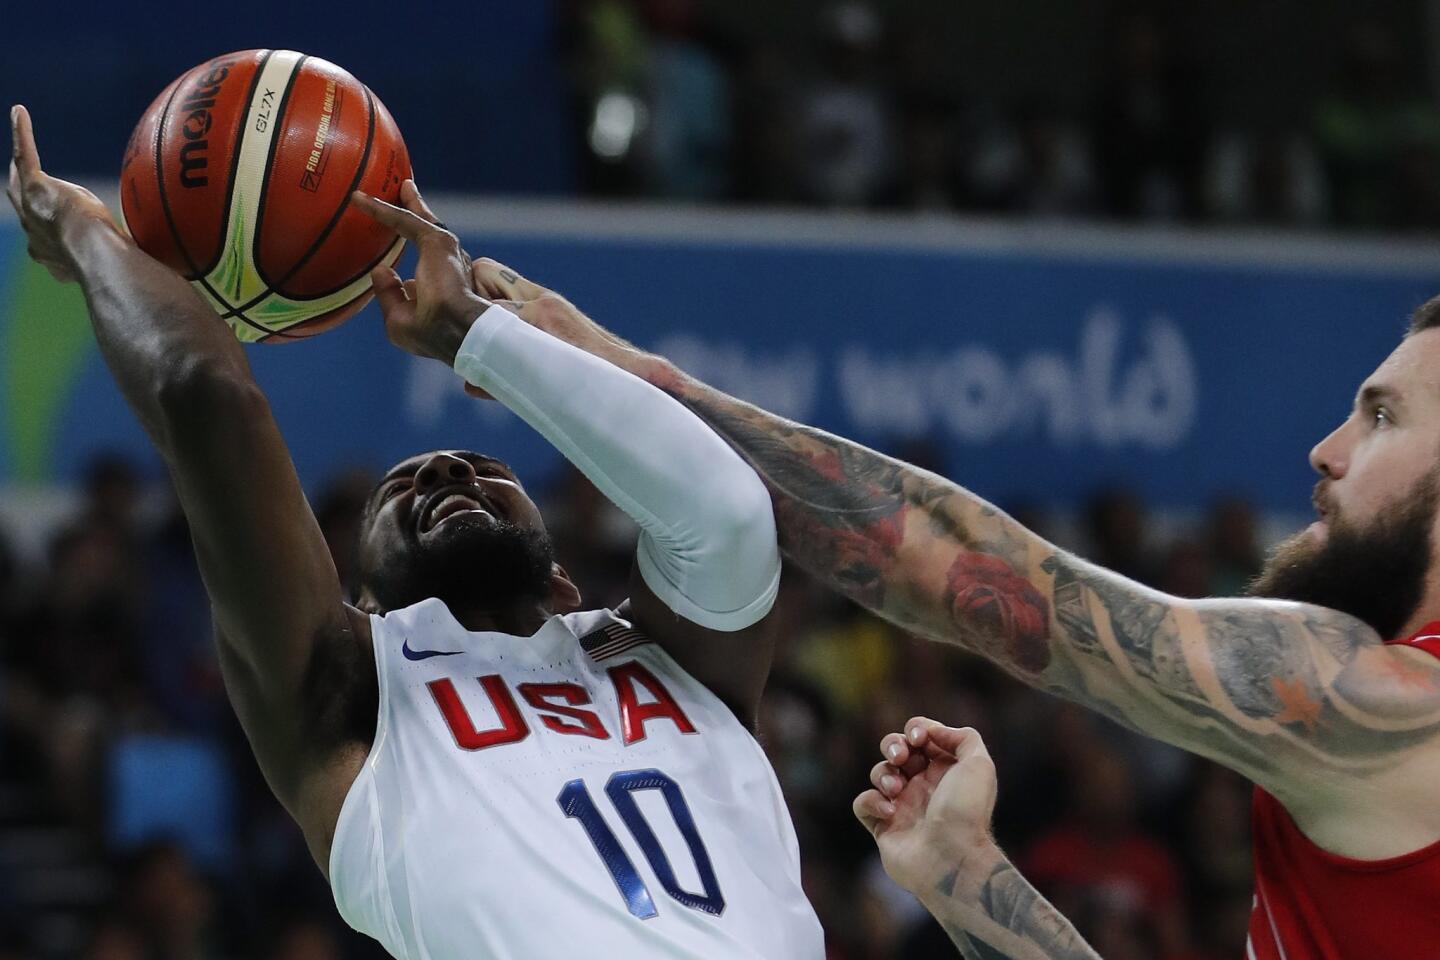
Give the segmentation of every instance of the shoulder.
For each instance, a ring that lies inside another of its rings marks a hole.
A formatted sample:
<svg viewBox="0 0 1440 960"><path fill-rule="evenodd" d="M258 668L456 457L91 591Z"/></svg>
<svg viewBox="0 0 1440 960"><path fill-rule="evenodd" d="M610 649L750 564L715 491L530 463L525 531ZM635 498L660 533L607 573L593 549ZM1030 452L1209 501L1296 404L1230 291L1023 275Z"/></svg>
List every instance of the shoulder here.
<svg viewBox="0 0 1440 960"><path fill-rule="evenodd" d="M653 643L655 639L634 623L627 615L627 602L616 609L602 609L565 614L562 618L566 625L577 640L581 651L592 659L600 661L637 647Z"/></svg>

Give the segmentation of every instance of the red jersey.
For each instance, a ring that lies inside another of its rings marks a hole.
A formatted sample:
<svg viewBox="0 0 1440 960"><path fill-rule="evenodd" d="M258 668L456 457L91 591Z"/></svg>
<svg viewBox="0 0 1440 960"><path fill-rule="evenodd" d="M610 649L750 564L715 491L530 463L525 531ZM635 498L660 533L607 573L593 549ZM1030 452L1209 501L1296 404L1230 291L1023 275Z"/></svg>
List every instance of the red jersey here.
<svg viewBox="0 0 1440 960"><path fill-rule="evenodd" d="M1440 841L1410 853L1383 860L1356 860L1323 851L1305 836L1279 801L1258 786L1253 794L1252 823L1256 891L1249 929L1247 960L1404 960L1440 957ZM1440 658L1440 622L1434 622L1409 638L1393 642L1412 644Z"/></svg>

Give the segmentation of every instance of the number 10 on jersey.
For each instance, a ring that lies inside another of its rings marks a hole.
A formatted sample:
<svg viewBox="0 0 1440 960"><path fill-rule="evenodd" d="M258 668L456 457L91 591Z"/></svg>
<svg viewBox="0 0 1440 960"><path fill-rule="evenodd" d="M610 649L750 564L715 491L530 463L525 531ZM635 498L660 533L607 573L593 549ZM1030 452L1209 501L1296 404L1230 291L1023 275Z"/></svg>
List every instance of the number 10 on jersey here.
<svg viewBox="0 0 1440 960"><path fill-rule="evenodd" d="M678 784L658 769L646 769L613 773L605 785L605 793L668 895L682 905L717 916L724 910L725 902L704 843L700 837L690 809ZM640 919L652 919L658 913L648 888L580 778L566 783L556 800L566 817L578 820L613 879L630 913ZM682 889L669 859L633 796L641 790L659 790L680 833L685 840L704 889L702 895Z"/></svg>

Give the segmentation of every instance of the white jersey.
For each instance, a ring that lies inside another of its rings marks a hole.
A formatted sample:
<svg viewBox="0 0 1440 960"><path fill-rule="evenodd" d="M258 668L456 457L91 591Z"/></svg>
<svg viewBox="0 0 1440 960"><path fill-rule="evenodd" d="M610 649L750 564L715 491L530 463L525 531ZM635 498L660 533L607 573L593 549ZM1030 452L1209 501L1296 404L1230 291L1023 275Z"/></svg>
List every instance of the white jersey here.
<svg viewBox="0 0 1440 960"><path fill-rule="evenodd" d="M679 667L662 649L609 610L554 616L532 637L466 631L437 598L371 620L379 683L379 716L373 748L342 806L332 844L329 875L339 911L352 927L379 940L399 960L535 960L539 958L822 958L821 927L801 888L798 846L777 781L759 745L718 698Z"/></svg>

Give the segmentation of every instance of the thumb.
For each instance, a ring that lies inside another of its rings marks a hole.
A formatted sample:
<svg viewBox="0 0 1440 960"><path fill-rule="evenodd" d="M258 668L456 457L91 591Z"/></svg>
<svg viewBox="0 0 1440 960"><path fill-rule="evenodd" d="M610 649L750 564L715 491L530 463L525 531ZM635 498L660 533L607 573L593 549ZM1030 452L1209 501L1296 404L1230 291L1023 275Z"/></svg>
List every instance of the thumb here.
<svg viewBox="0 0 1440 960"><path fill-rule="evenodd" d="M906 728L911 734L909 738L913 746L925 748L927 755L932 755L935 750L957 757L966 752L984 748L978 732L972 727L955 728L929 718L917 717L907 723Z"/></svg>
<svg viewBox="0 0 1440 960"><path fill-rule="evenodd" d="M392 267L380 266L373 269L370 274L373 290L382 312L387 331L392 333L395 325L409 322L414 316L415 304L407 295L406 287L399 275Z"/></svg>

